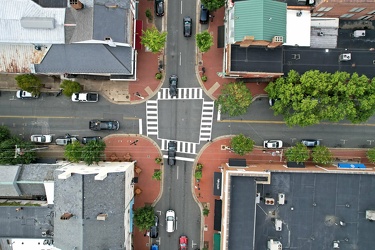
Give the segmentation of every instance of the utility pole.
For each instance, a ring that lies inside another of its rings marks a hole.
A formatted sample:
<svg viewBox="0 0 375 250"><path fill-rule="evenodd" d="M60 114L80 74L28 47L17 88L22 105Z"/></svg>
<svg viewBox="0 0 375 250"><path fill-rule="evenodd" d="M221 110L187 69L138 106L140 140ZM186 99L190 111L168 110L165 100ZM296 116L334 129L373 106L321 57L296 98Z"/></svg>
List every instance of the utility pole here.
<svg viewBox="0 0 375 250"><path fill-rule="evenodd" d="M30 152L43 149L48 149L48 146L37 148L35 148L27 150L23 150L16 145L15 146L15 154L14 158L16 158L19 156L17 155L22 155L27 152Z"/></svg>

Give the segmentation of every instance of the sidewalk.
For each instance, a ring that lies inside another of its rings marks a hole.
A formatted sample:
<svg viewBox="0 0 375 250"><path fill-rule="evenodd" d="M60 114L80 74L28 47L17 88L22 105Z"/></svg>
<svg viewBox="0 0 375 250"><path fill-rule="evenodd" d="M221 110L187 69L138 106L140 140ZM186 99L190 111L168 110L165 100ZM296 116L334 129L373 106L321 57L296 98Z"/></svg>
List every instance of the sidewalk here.
<svg viewBox="0 0 375 250"><path fill-rule="evenodd" d="M123 135L117 134L105 137L104 140L106 144L105 154L107 161L123 161L127 160L136 161L135 177L138 177L138 181L134 186L134 190L140 190L138 195L135 192L134 204L133 208L136 209L145 205L152 205L158 201L162 193L163 178L161 181L153 180L152 176L155 170L161 170L163 173L163 165L159 165L155 163L155 158L159 157L163 154L157 144L152 140L145 136L139 135ZM133 243L134 249L141 250L150 248L145 245L149 243L149 237L144 237L144 232L140 232L137 227L133 226Z"/></svg>
<svg viewBox="0 0 375 250"><path fill-rule="evenodd" d="M306 162L306 168L290 169L285 167L286 163L284 158L277 154L271 155L277 150L268 150L264 151L262 147L257 147L249 154L244 156L240 156L222 148L223 144L224 145L229 147L231 138L229 135L214 139L211 143L206 144L199 153L194 164L194 168L198 162L199 163L203 164L202 178L199 183L195 183L192 186L194 197L196 201L201 203L200 207L203 209L203 204L208 204L210 211L209 215L203 219L202 224L203 237L202 240L210 247L207 249L213 249L213 235L217 232L213 230L214 220L214 209L215 199L220 199L220 196L213 196L213 180L214 172L220 172L220 167L222 163L227 163L229 158L242 158L246 159L247 164L251 169L251 171L258 171L262 172L267 171L299 171L314 172L318 171L337 172L358 172L362 170L347 170L339 169L334 166L317 166L311 162ZM340 149L334 148L330 150L336 158L343 160L341 161L354 159L359 161L367 166L367 170L361 171L366 173L371 172L375 173L375 169L374 164L370 164L366 156L367 149Z"/></svg>

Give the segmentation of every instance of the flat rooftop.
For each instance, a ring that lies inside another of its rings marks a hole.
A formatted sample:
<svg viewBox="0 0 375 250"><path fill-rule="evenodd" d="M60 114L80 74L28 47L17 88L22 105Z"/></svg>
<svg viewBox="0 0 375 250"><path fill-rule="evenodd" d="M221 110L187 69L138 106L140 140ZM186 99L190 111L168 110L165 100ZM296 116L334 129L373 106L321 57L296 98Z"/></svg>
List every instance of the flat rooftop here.
<svg viewBox="0 0 375 250"><path fill-rule="evenodd" d="M267 185L260 184L254 185L254 177L231 177L230 231L235 230L229 233L228 249L265 249L268 239L280 240L284 249L299 249L303 250L332 249L334 241L339 241L339 249L372 249L375 242L373 232L375 224L365 218L365 210L375 210L375 197L369 194L369 190L375 190L375 176L370 174L312 173L273 173L271 175L271 184ZM284 205L277 205L278 193L283 193L286 201ZM275 224L276 218L282 221L282 231L276 231ZM265 198L273 198L275 201L274 205L266 205ZM255 202L255 193L260 193L260 203ZM236 220L236 216L242 216L240 221ZM252 228L256 229L254 237ZM255 213L251 210L255 207ZM252 193L251 197L247 193ZM253 242L249 241L254 238Z"/></svg>

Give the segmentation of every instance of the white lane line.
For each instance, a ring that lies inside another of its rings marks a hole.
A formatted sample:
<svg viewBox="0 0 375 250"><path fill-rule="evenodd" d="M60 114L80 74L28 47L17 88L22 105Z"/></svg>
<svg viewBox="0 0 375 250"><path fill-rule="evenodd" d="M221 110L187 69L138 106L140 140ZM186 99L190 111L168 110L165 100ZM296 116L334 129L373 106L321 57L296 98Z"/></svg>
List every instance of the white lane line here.
<svg viewBox="0 0 375 250"><path fill-rule="evenodd" d="M182 58L181 53L180 51L179 62L180 67L182 63Z"/></svg>
<svg viewBox="0 0 375 250"><path fill-rule="evenodd" d="M181 15L182 13L182 4L183 2L181 0Z"/></svg>
<svg viewBox="0 0 375 250"><path fill-rule="evenodd" d="M139 134L143 134L142 123L142 119L139 119Z"/></svg>
<svg viewBox="0 0 375 250"><path fill-rule="evenodd" d="M179 167L178 165L177 168L177 181L178 179Z"/></svg>

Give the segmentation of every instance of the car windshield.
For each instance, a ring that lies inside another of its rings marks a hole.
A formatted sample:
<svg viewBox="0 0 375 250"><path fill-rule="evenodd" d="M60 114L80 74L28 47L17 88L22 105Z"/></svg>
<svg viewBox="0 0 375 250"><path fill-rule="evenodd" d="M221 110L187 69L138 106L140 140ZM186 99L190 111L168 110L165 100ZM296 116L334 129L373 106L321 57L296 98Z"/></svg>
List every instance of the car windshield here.
<svg viewBox="0 0 375 250"><path fill-rule="evenodd" d="M173 216L168 216L167 219L167 221L173 221Z"/></svg>
<svg viewBox="0 0 375 250"><path fill-rule="evenodd" d="M46 142L46 137L44 136L39 136L41 137L37 137L37 140L41 142Z"/></svg>

